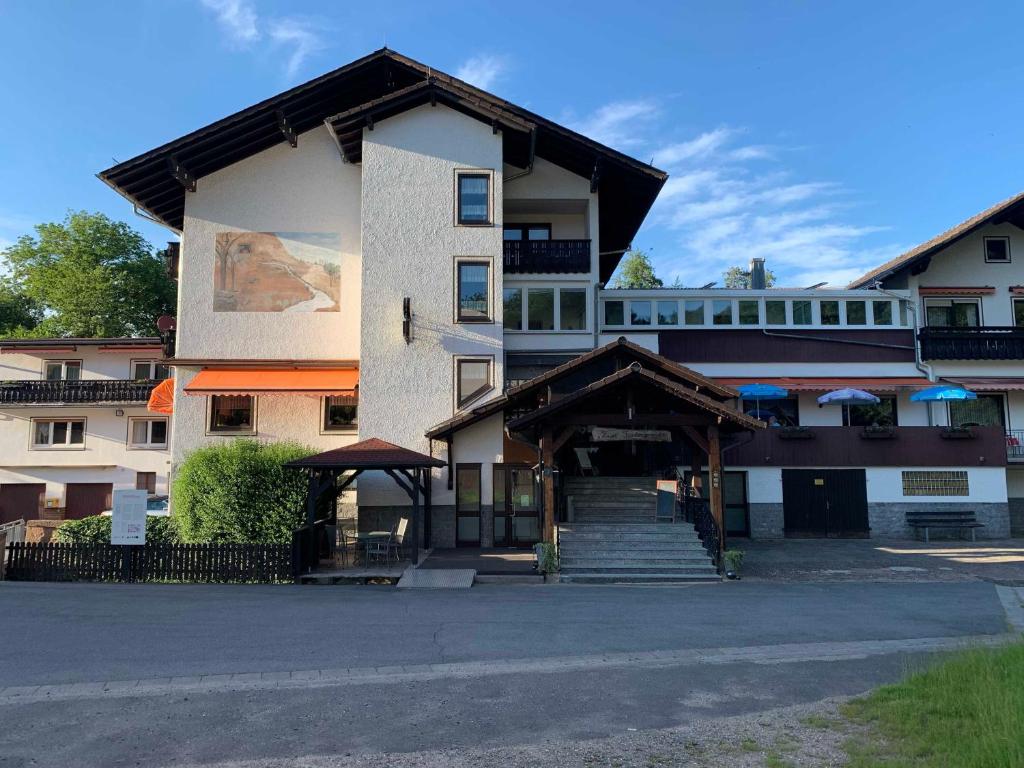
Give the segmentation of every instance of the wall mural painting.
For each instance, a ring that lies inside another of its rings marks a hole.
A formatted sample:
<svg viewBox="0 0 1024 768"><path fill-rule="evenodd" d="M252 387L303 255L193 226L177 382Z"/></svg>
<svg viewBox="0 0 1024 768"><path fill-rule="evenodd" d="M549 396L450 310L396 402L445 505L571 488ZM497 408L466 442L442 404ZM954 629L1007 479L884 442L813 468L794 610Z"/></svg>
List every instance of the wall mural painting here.
<svg viewBox="0 0 1024 768"><path fill-rule="evenodd" d="M339 312L341 256L340 235L336 233L268 232L220 232L215 235L214 312Z"/></svg>

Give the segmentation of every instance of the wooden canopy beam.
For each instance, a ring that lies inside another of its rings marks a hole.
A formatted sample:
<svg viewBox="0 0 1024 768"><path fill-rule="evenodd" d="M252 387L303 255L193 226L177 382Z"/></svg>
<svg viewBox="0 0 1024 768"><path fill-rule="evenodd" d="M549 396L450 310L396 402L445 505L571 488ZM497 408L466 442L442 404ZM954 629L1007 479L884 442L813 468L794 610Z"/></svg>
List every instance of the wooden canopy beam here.
<svg viewBox="0 0 1024 768"><path fill-rule="evenodd" d="M297 135L288 120L283 110L279 109L275 111L275 113L278 128L284 137L293 149L297 147Z"/></svg>
<svg viewBox="0 0 1024 768"><path fill-rule="evenodd" d="M721 459L721 450L718 426L707 427L709 489L710 512L718 527L718 562L721 567L725 544L723 492L723 479Z"/></svg>
<svg viewBox="0 0 1024 768"><path fill-rule="evenodd" d="M682 430L693 443L702 451L707 455L710 451L707 439L702 435L693 426L683 426Z"/></svg>
<svg viewBox="0 0 1024 768"><path fill-rule="evenodd" d="M178 160L175 156L169 156L167 162L169 171L173 178L178 181L185 190L191 192L196 192L196 179Z"/></svg>

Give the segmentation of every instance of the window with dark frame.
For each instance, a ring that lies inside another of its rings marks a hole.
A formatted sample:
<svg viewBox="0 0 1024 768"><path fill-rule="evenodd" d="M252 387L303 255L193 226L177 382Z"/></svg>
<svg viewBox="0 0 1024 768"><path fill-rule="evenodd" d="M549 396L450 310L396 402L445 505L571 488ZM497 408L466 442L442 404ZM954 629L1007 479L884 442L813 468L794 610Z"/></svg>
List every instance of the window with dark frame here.
<svg viewBox="0 0 1024 768"><path fill-rule="evenodd" d="M554 288L527 288L527 315L528 329L532 331L550 331L555 329L555 313L554 309L555 293Z"/></svg>
<svg viewBox="0 0 1024 768"><path fill-rule="evenodd" d="M485 261L477 261L461 260L456 263L457 299L458 303L457 318L459 322L489 322L491 318L489 295L490 291L490 263Z"/></svg>
<svg viewBox="0 0 1024 768"><path fill-rule="evenodd" d="M156 472L136 472L136 490L144 490L151 494L156 494Z"/></svg>
<svg viewBox="0 0 1024 768"><path fill-rule="evenodd" d="M323 398L324 405L323 420L323 431L327 432L338 431L351 431L357 429L358 401L358 394L347 395L327 396Z"/></svg>
<svg viewBox="0 0 1024 768"><path fill-rule="evenodd" d="M532 224L506 223L503 228L503 239L513 241L527 240L536 241L551 240L551 224Z"/></svg>
<svg viewBox="0 0 1024 768"><path fill-rule="evenodd" d="M490 204L490 174L484 173L458 172L457 177L457 220L460 225L486 225L491 223Z"/></svg>
<svg viewBox="0 0 1024 768"><path fill-rule="evenodd" d="M255 432L255 397L248 395L210 395L210 409L209 432L242 433Z"/></svg>
<svg viewBox="0 0 1024 768"><path fill-rule="evenodd" d="M1015 299L1013 302L1013 306L1014 322L1016 327L1024 327L1024 299Z"/></svg>
<svg viewBox="0 0 1024 768"><path fill-rule="evenodd" d="M786 325L786 302L778 300L765 300L766 320L766 325Z"/></svg>
<svg viewBox="0 0 1024 768"><path fill-rule="evenodd" d="M479 546L481 525L480 521L481 505L481 464L456 464L455 468L456 504L456 546L463 546L470 545Z"/></svg>
<svg viewBox="0 0 1024 768"><path fill-rule="evenodd" d="M559 331L574 331L585 330L587 325L587 293L585 289L577 289L561 288L559 292Z"/></svg>
<svg viewBox="0 0 1024 768"><path fill-rule="evenodd" d="M1009 237L984 237L984 254L986 263L1010 263L1011 259Z"/></svg>
<svg viewBox="0 0 1024 768"><path fill-rule="evenodd" d="M740 325L756 325L760 322L759 309L759 302L755 300L740 300L737 302L738 308L738 317Z"/></svg>
<svg viewBox="0 0 1024 768"><path fill-rule="evenodd" d="M456 397L457 407L461 408L477 399L492 388L492 377L491 372L492 362L490 358L458 358L456 362Z"/></svg>
<svg viewBox="0 0 1024 768"><path fill-rule="evenodd" d="M624 302L620 300L604 301L605 324L611 326L619 326L624 325Z"/></svg>
<svg viewBox="0 0 1024 768"><path fill-rule="evenodd" d="M822 325L840 325L840 315L839 302L834 300L824 300L820 302L820 321Z"/></svg>
<svg viewBox="0 0 1024 768"><path fill-rule="evenodd" d="M504 326L505 330L523 330L523 303L522 294L523 292L521 288L503 288L503 310Z"/></svg>

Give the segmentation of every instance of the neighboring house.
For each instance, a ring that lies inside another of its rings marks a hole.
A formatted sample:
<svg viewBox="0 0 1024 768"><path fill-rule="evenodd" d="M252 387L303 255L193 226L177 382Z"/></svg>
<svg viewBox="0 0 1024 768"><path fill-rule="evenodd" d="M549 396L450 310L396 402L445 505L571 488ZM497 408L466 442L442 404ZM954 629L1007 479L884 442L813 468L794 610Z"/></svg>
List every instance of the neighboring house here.
<svg viewBox="0 0 1024 768"><path fill-rule="evenodd" d="M109 169L100 177L139 207L181 234L172 436L174 464L195 447L244 435L263 440L291 439L325 451L374 437L445 460L447 467L433 471L422 539L431 546L523 546L555 535L555 526L576 514L572 476L596 475L574 492L600 496L607 475L653 478L711 472L703 487L732 535L906 535L905 511L940 504L975 509L988 525L983 535L1006 534L1005 451L1002 432L982 430L967 450L928 425L927 408L908 401L909 393L928 385L927 371L916 365L909 293L786 289L617 291L603 289L664 184L667 174L436 70L385 49ZM389 479L363 475L356 491L360 527L381 528L409 512L409 498ZM780 424L812 426L811 430L770 430L743 413L763 404L737 402L736 383L782 379L795 397L765 406ZM843 386L861 386L886 398L879 410L817 409L815 395ZM898 425L887 439L870 439L864 429L878 422Z"/></svg>
<svg viewBox="0 0 1024 768"><path fill-rule="evenodd" d="M1024 194L1019 194L984 211L872 271L850 284L852 288L878 286L910 293L922 361L936 378L959 384L978 394L978 399L934 406L935 423L957 426L965 424L991 425L1005 431L1009 461L1006 471L1008 496L1015 530L1024 532L1024 230Z"/></svg>
<svg viewBox="0 0 1024 768"><path fill-rule="evenodd" d="M147 412L146 402L156 382L169 374L158 338L60 339L0 340L0 523L21 518L36 519L44 506L52 518L78 519L110 509L112 490L122 488L144 488L154 495L167 493L170 433L168 416Z"/></svg>

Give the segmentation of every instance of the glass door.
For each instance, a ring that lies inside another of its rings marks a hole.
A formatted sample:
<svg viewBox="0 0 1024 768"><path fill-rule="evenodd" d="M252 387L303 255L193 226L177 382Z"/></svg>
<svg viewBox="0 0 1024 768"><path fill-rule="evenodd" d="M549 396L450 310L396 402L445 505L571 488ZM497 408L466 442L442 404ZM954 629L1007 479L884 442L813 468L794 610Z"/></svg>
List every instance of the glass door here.
<svg viewBox="0 0 1024 768"><path fill-rule="evenodd" d="M494 547L529 547L540 540L540 526L535 477L532 469L528 466L494 465Z"/></svg>

